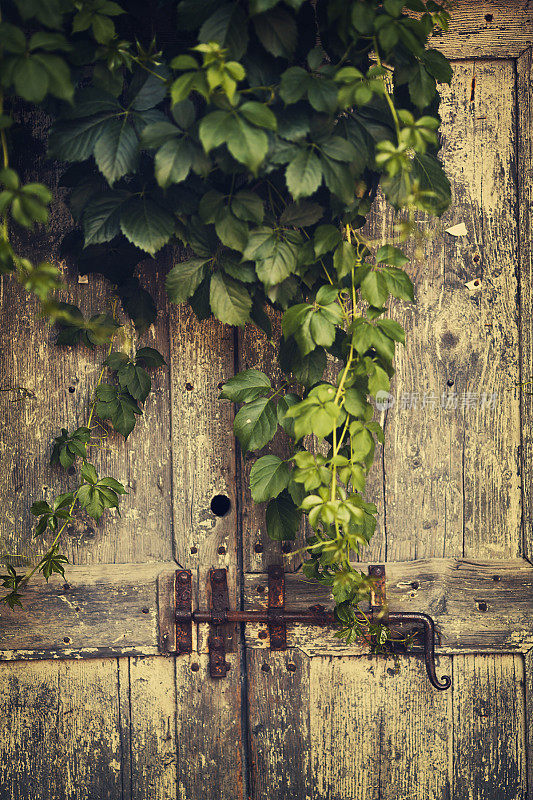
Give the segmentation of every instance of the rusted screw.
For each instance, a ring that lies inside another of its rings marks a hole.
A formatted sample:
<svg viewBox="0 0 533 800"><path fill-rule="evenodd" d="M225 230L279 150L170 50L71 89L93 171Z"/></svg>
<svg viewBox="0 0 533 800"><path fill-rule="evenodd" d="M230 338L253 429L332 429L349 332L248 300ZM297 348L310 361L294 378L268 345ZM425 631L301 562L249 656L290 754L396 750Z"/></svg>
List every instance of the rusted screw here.
<svg viewBox="0 0 533 800"><path fill-rule="evenodd" d="M183 584L187 584L189 581L189 576L187 572L185 571L181 571L178 575L178 579L179 583Z"/></svg>
<svg viewBox="0 0 533 800"><path fill-rule="evenodd" d="M281 578L281 577L283 573L281 567L278 565L274 565L269 568L269 574L274 578Z"/></svg>

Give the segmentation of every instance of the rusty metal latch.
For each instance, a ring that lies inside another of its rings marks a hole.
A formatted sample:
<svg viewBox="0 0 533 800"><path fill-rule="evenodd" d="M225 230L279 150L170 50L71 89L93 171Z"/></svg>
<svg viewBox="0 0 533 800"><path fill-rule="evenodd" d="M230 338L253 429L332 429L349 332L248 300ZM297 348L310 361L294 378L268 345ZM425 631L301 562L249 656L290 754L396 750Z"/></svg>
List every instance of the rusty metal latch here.
<svg viewBox="0 0 533 800"><path fill-rule="evenodd" d="M337 624L333 612L317 604L306 611L285 609L284 574L281 566L273 565L268 570L268 607L264 610L239 611L230 609L226 569L211 569L209 573L211 592L210 610L206 611L192 610L191 571L180 570L176 573L175 596L176 653L192 653L192 624L207 623L212 626L208 641L210 673L211 678L222 678L227 674L225 626L231 623L267 623L271 650L285 650L287 646L287 624L296 623L324 626ZM451 680L449 676L437 679L435 663L435 626L432 618L424 613L389 611L386 606L384 565L372 565L369 569L369 575L375 579L367 617L361 614L358 618L363 621L369 616L372 620L391 627L396 626L413 630L423 647L427 674L432 685L439 690L450 688Z"/></svg>

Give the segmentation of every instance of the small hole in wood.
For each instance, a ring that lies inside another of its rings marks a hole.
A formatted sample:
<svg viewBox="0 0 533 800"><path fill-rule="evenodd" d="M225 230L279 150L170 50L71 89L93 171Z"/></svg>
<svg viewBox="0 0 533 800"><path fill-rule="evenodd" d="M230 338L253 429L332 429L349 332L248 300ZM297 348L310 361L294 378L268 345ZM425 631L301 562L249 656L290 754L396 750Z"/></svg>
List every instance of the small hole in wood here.
<svg viewBox="0 0 533 800"><path fill-rule="evenodd" d="M254 551L259 554L263 552L264 548L262 544L260 543L256 543L254 547Z"/></svg>
<svg viewBox="0 0 533 800"><path fill-rule="evenodd" d="M282 552L285 554L291 553L292 552L292 548L290 544L288 543L283 543L282 548Z"/></svg>
<svg viewBox="0 0 533 800"><path fill-rule="evenodd" d="M265 589L265 586L261 585L258 585L256 590L258 594L259 593L264 593Z"/></svg>
<svg viewBox="0 0 533 800"><path fill-rule="evenodd" d="M149 612L149 608L147 607L143 607L141 610L143 614L148 614Z"/></svg>
<svg viewBox="0 0 533 800"><path fill-rule="evenodd" d="M220 546L219 548L218 546L217 552L219 555L223 555L226 553L226 549L224 546Z"/></svg>
<svg viewBox="0 0 533 800"><path fill-rule="evenodd" d="M68 637L64 637L63 641L66 645L67 644L71 643L71 639Z"/></svg>
<svg viewBox="0 0 533 800"><path fill-rule="evenodd" d="M411 587L416 590L417 589L418 589L420 584L419 583L418 581L412 581L411 583Z"/></svg>
<svg viewBox="0 0 533 800"><path fill-rule="evenodd" d="M499 575L493 575L492 578L493 581L498 582L502 579L501 578Z"/></svg>
<svg viewBox="0 0 533 800"><path fill-rule="evenodd" d="M266 673L270 672L271 669L269 664L265 663L263 663L261 667L261 670Z"/></svg>
<svg viewBox="0 0 533 800"><path fill-rule="evenodd" d="M482 601L478 601L476 602L478 610L481 612L486 612L488 607L486 602Z"/></svg>
<svg viewBox="0 0 533 800"><path fill-rule="evenodd" d="M192 546L190 549L191 554L197 554L198 550L196 546Z"/></svg>
<svg viewBox="0 0 533 800"><path fill-rule="evenodd" d="M65 583L63 586L63 590L66 591L67 591L71 588L70 585L71 584Z"/></svg>
<svg viewBox="0 0 533 800"><path fill-rule="evenodd" d="M493 15L489 13L485 15L485 20L488 22L492 22L493 20Z"/></svg>
<svg viewBox="0 0 533 800"><path fill-rule="evenodd" d="M258 635L259 638L262 639L266 639L268 636L268 632L265 630L261 630Z"/></svg>
<svg viewBox="0 0 533 800"><path fill-rule="evenodd" d="M198 672L200 668L200 666L197 662L193 662L190 666L191 671L196 672Z"/></svg>
<svg viewBox="0 0 533 800"><path fill-rule="evenodd" d="M78 608L77 606L75 609L75 612L79 612L80 610L79 606Z"/></svg>
<svg viewBox="0 0 533 800"><path fill-rule="evenodd" d="M474 254L473 260L475 263L479 263L480 261L480 257L477 253L475 256Z"/></svg>
<svg viewBox="0 0 533 800"><path fill-rule="evenodd" d="M478 279L474 280L474 286L476 286L476 287L480 285L480 281L481 280Z"/></svg>
<svg viewBox="0 0 533 800"><path fill-rule="evenodd" d="M447 386L452 387L454 385L454 381L455 380L451 379L447 381Z"/></svg>
<svg viewBox="0 0 533 800"><path fill-rule="evenodd" d="M186 390L188 391L192 391L194 387L193 386L190 382L187 382L185 385Z"/></svg>
<svg viewBox="0 0 533 800"><path fill-rule="evenodd" d="M221 381L217 384L217 388L220 390L222 390L224 383L225 382Z"/></svg>
<svg viewBox="0 0 533 800"><path fill-rule="evenodd" d="M75 387L70 386L68 389L68 392L72 394L75 392Z"/></svg>
<svg viewBox="0 0 533 800"><path fill-rule="evenodd" d="M231 503L229 497L223 494L219 494L214 496L211 501L210 507L213 514L218 517L223 517L227 515L231 507Z"/></svg>
<svg viewBox="0 0 533 800"><path fill-rule="evenodd" d="M289 662L287 665L287 670L290 672L295 672L296 670L296 664L292 662Z"/></svg>

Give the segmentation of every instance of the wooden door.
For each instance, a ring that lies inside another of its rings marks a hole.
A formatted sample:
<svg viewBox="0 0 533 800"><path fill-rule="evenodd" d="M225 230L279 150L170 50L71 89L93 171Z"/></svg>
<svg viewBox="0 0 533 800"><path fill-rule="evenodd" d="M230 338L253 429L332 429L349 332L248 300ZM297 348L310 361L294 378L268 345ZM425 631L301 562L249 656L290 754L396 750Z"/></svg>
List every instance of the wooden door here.
<svg viewBox="0 0 533 800"><path fill-rule="evenodd" d="M214 681L207 675L206 631L200 626L192 655L164 655L164 635L173 636L168 592L177 566L193 571L194 606L206 607L209 568L227 568L232 607L259 608L265 604L266 566L282 562L287 572L287 605L304 607L329 599L301 577L299 558L265 538L262 511L251 505L245 478L249 465L237 455L231 430L232 408L218 400L219 384L241 368L255 366L272 371L273 348L252 329L237 333L212 321L198 323L187 308L166 307L162 282L147 263L144 278L165 311L143 341L164 353L170 368L159 376L145 418L125 445L117 436L98 457L101 466L129 486L122 514L69 528L63 544L72 562L64 581L34 582L24 611L1 610L0 659L0 798L7 800L239 800L517 800L533 796L533 739L526 712L533 698L532 437L533 372L531 223L533 122L532 77L533 12L527 0L460 1L455 9L453 28L437 45L455 61L455 78L443 96L444 156L455 198L443 228L465 225L467 234L441 233L427 244L423 260L413 265L417 306L395 310L407 332L407 347L399 354L393 392L397 403L384 414L386 445L374 472L372 493L380 509L380 524L367 558L386 565L391 608L431 613L442 633L437 672L452 675L453 689L439 693L428 682L420 655L401 656L399 663L340 646L329 631L298 626L289 627L289 650L270 653L260 627L247 624L244 639L234 632L228 677ZM47 464L48 445L59 424L83 417L98 361L90 351L58 354L45 323L35 317L36 305L11 281L3 277L1 331L0 535L5 546L32 555L30 504L43 489L57 492L59 477ZM86 312L101 307L109 290L92 275L86 285L67 273L74 301ZM33 255L52 256L69 219L59 203L47 238L31 242ZM229 498L229 512L217 517L210 505L217 494ZM54 179L43 160L28 165L28 175ZM392 223L376 216L375 232Z"/></svg>

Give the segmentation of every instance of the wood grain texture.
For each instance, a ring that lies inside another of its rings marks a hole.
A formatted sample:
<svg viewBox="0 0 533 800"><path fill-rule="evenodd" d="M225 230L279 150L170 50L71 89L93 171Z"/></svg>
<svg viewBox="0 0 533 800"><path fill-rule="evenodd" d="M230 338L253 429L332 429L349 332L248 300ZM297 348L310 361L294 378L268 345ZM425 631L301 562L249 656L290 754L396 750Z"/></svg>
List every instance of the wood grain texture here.
<svg viewBox="0 0 533 800"><path fill-rule="evenodd" d="M418 660L401 662L399 674L392 659L361 658L312 658L310 670L310 714L313 798L333 800L379 800L383 798L390 800L448 800L451 778L451 730L449 722L450 694L434 691L427 682L423 663ZM441 659L440 670L449 668L448 659Z"/></svg>
<svg viewBox="0 0 533 800"><path fill-rule="evenodd" d="M244 784L240 706L240 662L237 654L228 654L226 660L230 665L230 670L226 679L212 680L208 678L208 657L205 653L176 658L176 699L178 766L178 797L182 800L196 800L213 796L217 800L244 800Z"/></svg>
<svg viewBox="0 0 533 800"><path fill-rule="evenodd" d="M309 659L295 648L282 652L249 651L247 655L249 714L249 724L251 744L251 765L253 796L267 800L311 800L311 744L309 727L310 691Z"/></svg>
<svg viewBox="0 0 533 800"><path fill-rule="evenodd" d="M161 573L169 574L175 565L152 564L76 566L70 568L67 583L55 577L47 584L41 577L29 584L23 610L14 613L4 605L0 606L0 660L29 656L32 651L38 651L36 657L60 658L77 657L82 653L89 655L125 654L139 652L158 652L158 618L156 585L157 575Z"/></svg>
<svg viewBox="0 0 533 800"><path fill-rule="evenodd" d="M495 59L517 57L527 48L533 44L533 10L528 0L458 0L450 5L451 21L448 31L436 34L430 43L450 59Z"/></svg>
<svg viewBox="0 0 533 800"><path fill-rule="evenodd" d="M199 607L208 609L210 600L209 571L211 567L227 568L230 605L234 608L239 605L239 581L237 573L238 529L237 525L235 444L232 430L233 406L219 399L221 384L234 374L234 330L214 320L199 323L190 309L178 306L171 312L171 404L173 460L174 545L176 559L182 567L192 570L195 596ZM237 632L234 628L227 649L234 652L231 657L232 671L226 679L212 681L207 677L206 656L209 626L202 624L199 628L197 647L202 654L176 659L177 711L179 782L178 792L181 800L195 800L206 793L206 787L220 798L241 797L243 793L243 744L241 734L241 711L240 658ZM229 513L217 517L211 509L212 497L224 494L230 501ZM203 665L197 673L190 669L190 663Z"/></svg>
<svg viewBox="0 0 533 800"><path fill-rule="evenodd" d="M524 679L523 662L520 656L503 656L466 655L454 657L454 688L453 692L454 714L454 797L472 800L521 800L526 797L526 770L524 710Z"/></svg>
<svg viewBox="0 0 533 800"><path fill-rule="evenodd" d="M459 238L443 232L425 244L423 261L411 264L417 299L415 306L398 308L396 316L406 329L406 347L399 350L394 381L396 404L387 414L384 462L387 530L387 559L398 561L424 557L469 555L475 558L515 557L520 554L520 491L518 469L519 429L517 284L515 271L517 242L515 211L516 192L514 177L514 73L511 61L457 63L451 89L443 89L444 162L454 190L453 206L443 219L444 228L464 221L469 234Z"/></svg>
<svg viewBox="0 0 533 800"><path fill-rule="evenodd" d="M180 734L176 727L176 688L174 659L153 658L130 658L130 707L131 767L131 800L174 800L177 796L177 738Z"/></svg>
<svg viewBox="0 0 533 800"><path fill-rule="evenodd" d="M533 645L533 625L531 619L531 605L533 601L533 568L526 560L494 561L479 561L432 559L403 563L386 563L387 597L391 610L406 612L420 611L433 617L440 634L439 652L448 653L464 651L507 652L525 652ZM313 627L296 624L287 627L289 646L298 647L309 655L324 654L359 654L365 651L358 645L347 646L334 637L333 629ZM332 605L332 599L326 588L317 586L298 573L285 576L286 608L306 609L318 602L327 607ZM246 575L245 588L245 602L247 608L260 608L266 606L266 575ZM254 648L268 648L268 640L259 636L266 626L246 625L247 646ZM361 564L362 569L366 572L368 565Z"/></svg>
<svg viewBox="0 0 533 800"><path fill-rule="evenodd" d="M25 798L39 800L122 800L122 761L127 755L122 751L118 702L117 661L113 659L87 662L67 662L60 664L48 662L19 665L0 664L2 718L9 721L0 740L0 773L2 797L11 800Z"/></svg>
<svg viewBox="0 0 533 800"><path fill-rule="evenodd" d="M533 231L532 227L533 191L533 59L531 48L517 62L517 109L518 115L517 168L518 186L520 290L520 332L521 396L522 434L521 467L522 471L524 546L526 558L533 561L533 493L532 489L533 439L533 333L531 321L533 305Z"/></svg>

